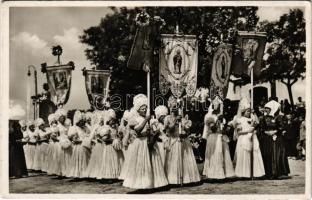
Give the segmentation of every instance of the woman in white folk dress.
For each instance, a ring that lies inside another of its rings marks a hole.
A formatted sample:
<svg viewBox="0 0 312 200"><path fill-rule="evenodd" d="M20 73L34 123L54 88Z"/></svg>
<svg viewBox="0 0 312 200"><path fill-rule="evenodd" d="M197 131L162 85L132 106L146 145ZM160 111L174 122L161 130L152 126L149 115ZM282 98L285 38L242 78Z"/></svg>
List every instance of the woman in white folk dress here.
<svg viewBox="0 0 312 200"><path fill-rule="evenodd" d="M65 123L66 122L67 114L67 110L60 108L55 113L57 117L58 123L58 125L57 126L60 134L59 139L59 147L60 149L59 154L60 152L59 156L60 174L57 175L61 176L66 176L68 169L69 162L72 154L72 145L71 141L68 138L68 129Z"/></svg>
<svg viewBox="0 0 312 200"><path fill-rule="evenodd" d="M238 177L248 178L251 177L251 150L253 150L253 177L261 177L265 175L264 166L257 136L255 132L255 126L257 122L256 118L251 114L250 105L247 99L241 99L238 113L237 117L233 125L236 128L237 140L236 150L234 159L235 167L235 175Z"/></svg>
<svg viewBox="0 0 312 200"><path fill-rule="evenodd" d="M132 118L132 117L137 115L133 113L136 113L138 112L134 111L133 107L130 111L125 111L122 122L124 123L125 127L122 130L123 133L122 144L124 155L124 159L125 159L123 163L120 175L118 179L123 180L124 180L125 176L129 166L130 161L131 162L129 154L130 151L133 146L132 144L136 136L135 130L129 128L129 122ZM125 125L126 122L127 125Z"/></svg>
<svg viewBox="0 0 312 200"><path fill-rule="evenodd" d="M128 146L127 142L129 138L128 127L128 122L130 113L129 110L125 110L123 115L120 121L120 124L118 128L118 136L119 134L122 140L122 151L125 159L126 157L126 151Z"/></svg>
<svg viewBox="0 0 312 200"><path fill-rule="evenodd" d="M235 176L233 165L230 155L229 146L228 147L229 138L225 135L222 134L223 129L225 123L222 117L222 102L219 98L215 98L209 108L208 112L205 116L204 121L204 125L203 138L207 140L205 156L205 160L204 164L203 175L210 179L223 179L233 177Z"/></svg>
<svg viewBox="0 0 312 200"><path fill-rule="evenodd" d="M25 158L26 164L27 169L29 169L29 158L30 160L29 147L28 143L29 139L28 132L28 128L27 124L25 120L20 120L19 123L21 127L21 130L23 134L22 142L25 144L23 146Z"/></svg>
<svg viewBox="0 0 312 200"><path fill-rule="evenodd" d="M169 184L182 184L195 183L200 181L200 176L191 144L187 137L189 133L189 130L192 124L188 117L184 118L180 115L179 115L177 110L172 110L170 115L166 116L164 123L166 133L169 138L168 143L166 146L167 150L166 154L165 169ZM179 128L181 122L181 133Z"/></svg>
<svg viewBox="0 0 312 200"><path fill-rule="evenodd" d="M121 139L118 134L117 129L117 123L115 111L113 109L109 109L106 114L105 123L105 124L100 134L102 135L103 145L102 162L101 166L99 179L110 179L108 180L116 179L119 177L124 158L123 156Z"/></svg>
<svg viewBox="0 0 312 200"><path fill-rule="evenodd" d="M135 131L135 133L137 136L129 147L127 155L130 161L125 173L124 179L123 186L136 189L147 189L160 187L164 186L168 184L161 161L159 151L156 146L156 148L151 149L151 153L149 152L148 141L148 137L150 133L150 128L149 124L150 116L147 111L147 97L143 94L139 94L134 97L133 102L133 113L129 122L129 128Z"/></svg>
<svg viewBox="0 0 312 200"><path fill-rule="evenodd" d="M44 171L42 170L47 168L43 166L46 164L44 163L47 152L48 146L48 137L49 133L46 132L45 127L45 123L43 119L42 118L38 118L35 122L36 126L36 130L35 131L38 138L37 141L37 145L35 154L34 159L34 170L40 171Z"/></svg>
<svg viewBox="0 0 312 200"><path fill-rule="evenodd" d="M162 105L155 107L155 114L157 122L157 126L160 132L159 139L161 140L157 141L157 142L163 165L163 166L165 165L166 153L165 145L168 141L168 137L166 135L164 125L164 120L165 118L168 114L168 109L166 106Z"/></svg>
<svg viewBox="0 0 312 200"><path fill-rule="evenodd" d="M34 170L34 161L35 155L37 144L38 135L37 134L35 131L35 124L33 120L29 120L27 124L28 126L28 135L29 139L28 144L28 151L29 155L28 164L27 168Z"/></svg>
<svg viewBox="0 0 312 200"><path fill-rule="evenodd" d="M100 171L103 164L104 164L103 159L103 154L104 144L103 137L105 132L104 127L104 116L97 114L98 124L91 133L90 137L92 138L92 142L94 143L91 154L88 166L85 171L85 177L100 179L102 178Z"/></svg>
<svg viewBox="0 0 312 200"><path fill-rule="evenodd" d="M69 129L68 134L69 139L72 141L73 145L73 150L72 155L69 162L68 170L66 175L67 177L80 178L84 178L86 168L87 168L89 161L91 152L89 148L87 148L81 144L86 140L89 140L90 135L90 131L88 127L87 129L86 122L86 120L84 114L79 111L76 111L74 115L74 125Z"/></svg>
<svg viewBox="0 0 312 200"><path fill-rule="evenodd" d="M47 161L46 159L47 165L47 174L50 175L57 175L61 173L61 171L59 165L59 156L61 148L60 149L59 138L59 133L57 116L54 112L52 115L51 113L48 117L49 124L50 126L47 131L49 132L50 138L47 156Z"/></svg>

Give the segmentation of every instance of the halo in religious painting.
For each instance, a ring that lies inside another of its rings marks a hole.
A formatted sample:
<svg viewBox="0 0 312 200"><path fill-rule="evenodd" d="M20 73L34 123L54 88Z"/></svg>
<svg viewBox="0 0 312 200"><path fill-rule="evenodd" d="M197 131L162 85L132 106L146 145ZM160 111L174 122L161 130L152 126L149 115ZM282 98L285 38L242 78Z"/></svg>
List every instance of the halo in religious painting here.
<svg viewBox="0 0 312 200"><path fill-rule="evenodd" d="M108 95L109 86L110 78L110 71L108 70L88 70L84 68L82 71L85 78L85 84L89 102L92 107L96 109L101 110L103 109Z"/></svg>

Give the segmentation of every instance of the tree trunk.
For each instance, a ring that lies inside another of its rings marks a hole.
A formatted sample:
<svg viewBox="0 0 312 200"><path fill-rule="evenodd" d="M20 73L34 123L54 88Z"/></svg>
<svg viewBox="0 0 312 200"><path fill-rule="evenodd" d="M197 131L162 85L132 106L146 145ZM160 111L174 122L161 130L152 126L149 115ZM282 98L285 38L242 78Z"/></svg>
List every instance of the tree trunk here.
<svg viewBox="0 0 312 200"><path fill-rule="evenodd" d="M289 96L290 102L293 109L294 106L294 102L292 92L292 84L286 84Z"/></svg>
<svg viewBox="0 0 312 200"><path fill-rule="evenodd" d="M275 80L271 80L270 82L271 88L271 97L276 97L276 81Z"/></svg>

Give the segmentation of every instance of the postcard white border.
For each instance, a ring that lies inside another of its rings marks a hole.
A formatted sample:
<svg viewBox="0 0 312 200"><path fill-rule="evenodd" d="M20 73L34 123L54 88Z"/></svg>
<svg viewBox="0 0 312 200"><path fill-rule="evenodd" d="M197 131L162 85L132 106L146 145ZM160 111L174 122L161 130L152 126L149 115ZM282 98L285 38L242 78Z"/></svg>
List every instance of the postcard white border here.
<svg viewBox="0 0 312 200"><path fill-rule="evenodd" d="M185 194L181 195L165 195L161 194L137 195L115 194L29 194L9 194L8 185L8 133L8 127L9 105L9 74L9 8L14 7L99 7L114 6L119 7L124 6L128 6L132 7L137 6L264 6L273 7L277 6L290 7L305 7L307 39L306 61L307 65L306 70L306 105L307 111L306 122L312 122L311 117L311 93L312 89L311 84L311 3L306 1L183 1L96 1L17 1L13 2L2 2L0 16L0 31L0 64L0 88L1 105L0 114L0 134L1 146L0 161L1 169L0 173L1 181L1 193L3 198L29 199L38 198L50 199L79 198L87 199L94 198L117 199L141 199L145 198L152 199L214 199L249 199L311 199L311 123L307 123L307 139L306 143L307 147L307 153L305 171L306 178L305 181L305 194L299 195L263 195L259 194L253 195L192 195Z"/></svg>

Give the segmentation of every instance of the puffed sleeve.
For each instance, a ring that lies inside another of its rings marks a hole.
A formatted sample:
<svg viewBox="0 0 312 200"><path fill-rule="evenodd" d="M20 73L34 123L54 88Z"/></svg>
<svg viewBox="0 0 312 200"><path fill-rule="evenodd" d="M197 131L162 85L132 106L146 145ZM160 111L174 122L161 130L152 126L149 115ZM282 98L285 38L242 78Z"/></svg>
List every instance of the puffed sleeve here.
<svg viewBox="0 0 312 200"><path fill-rule="evenodd" d="M207 139L207 138L209 134L209 125L208 120L209 114L207 113L204 118L204 127L203 131L202 138Z"/></svg>
<svg viewBox="0 0 312 200"><path fill-rule="evenodd" d="M135 118L131 118L128 123L128 126L132 129L134 129L139 123L137 119Z"/></svg>

